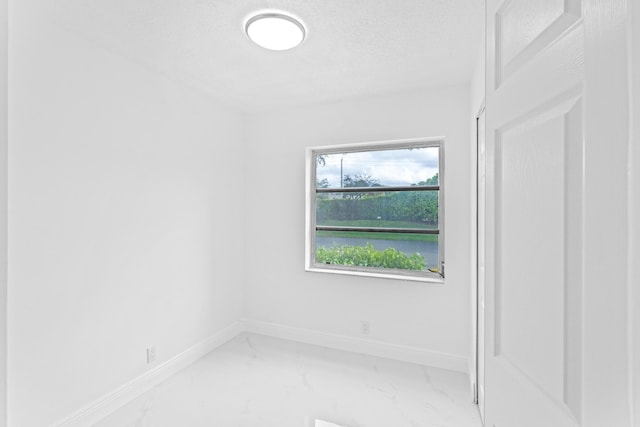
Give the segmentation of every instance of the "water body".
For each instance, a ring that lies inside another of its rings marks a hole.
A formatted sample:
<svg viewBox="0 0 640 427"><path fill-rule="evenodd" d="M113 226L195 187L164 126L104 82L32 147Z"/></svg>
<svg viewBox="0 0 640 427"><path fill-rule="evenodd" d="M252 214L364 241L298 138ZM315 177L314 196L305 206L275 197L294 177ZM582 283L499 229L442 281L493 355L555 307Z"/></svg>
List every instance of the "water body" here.
<svg viewBox="0 0 640 427"><path fill-rule="evenodd" d="M316 237L316 248L323 247L328 248L335 245L341 246L345 245L354 246L364 246L370 242L376 250L384 250L390 247L394 248L405 254L410 255L418 253L424 257L426 261L427 268L438 267L438 242L432 242L409 241L395 240L383 240L355 238L321 237Z"/></svg>

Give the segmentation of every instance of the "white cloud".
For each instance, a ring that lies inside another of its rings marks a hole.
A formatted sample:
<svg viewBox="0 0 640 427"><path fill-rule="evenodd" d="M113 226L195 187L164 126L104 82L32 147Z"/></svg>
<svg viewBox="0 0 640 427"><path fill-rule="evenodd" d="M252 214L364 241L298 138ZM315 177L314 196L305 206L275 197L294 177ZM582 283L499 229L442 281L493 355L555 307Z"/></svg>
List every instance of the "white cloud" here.
<svg viewBox="0 0 640 427"><path fill-rule="evenodd" d="M366 174L377 181L382 185L388 186L403 185L411 185L431 177L438 172L438 149L434 147L416 149L402 149L326 155L324 166L318 165L317 170L317 176L318 180L327 179L331 187L340 188L341 167L342 165L342 176L349 175Z"/></svg>

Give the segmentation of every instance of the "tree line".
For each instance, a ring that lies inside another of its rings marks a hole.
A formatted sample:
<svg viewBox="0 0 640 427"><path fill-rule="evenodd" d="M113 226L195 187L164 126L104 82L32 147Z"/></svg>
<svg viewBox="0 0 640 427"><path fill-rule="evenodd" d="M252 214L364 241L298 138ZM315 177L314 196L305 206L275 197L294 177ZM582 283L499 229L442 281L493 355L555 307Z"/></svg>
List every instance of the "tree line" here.
<svg viewBox="0 0 640 427"><path fill-rule="evenodd" d="M431 226L438 226L438 191L410 191L392 192L362 192L352 193L318 194L316 204L316 218L318 225L332 221L379 220L392 221L404 221L418 223ZM359 174L354 176L347 175L343 177L343 187L381 187L378 181L365 174ZM412 185L418 186L431 185L438 185L438 173L434 176ZM324 180L317 183L319 188L328 188L328 182Z"/></svg>

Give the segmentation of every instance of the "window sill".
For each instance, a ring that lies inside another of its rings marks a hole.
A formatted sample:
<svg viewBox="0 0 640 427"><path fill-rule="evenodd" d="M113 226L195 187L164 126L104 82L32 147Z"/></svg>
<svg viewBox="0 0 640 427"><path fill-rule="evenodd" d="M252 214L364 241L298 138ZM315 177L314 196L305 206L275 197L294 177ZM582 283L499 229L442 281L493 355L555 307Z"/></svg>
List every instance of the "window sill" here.
<svg viewBox="0 0 640 427"><path fill-rule="evenodd" d="M397 280L417 282L439 284L444 284L444 278L434 273L427 273L424 275L418 275L389 272L380 272L357 270L332 266L333 267L307 267L304 269L308 272L313 272L335 274L357 276Z"/></svg>

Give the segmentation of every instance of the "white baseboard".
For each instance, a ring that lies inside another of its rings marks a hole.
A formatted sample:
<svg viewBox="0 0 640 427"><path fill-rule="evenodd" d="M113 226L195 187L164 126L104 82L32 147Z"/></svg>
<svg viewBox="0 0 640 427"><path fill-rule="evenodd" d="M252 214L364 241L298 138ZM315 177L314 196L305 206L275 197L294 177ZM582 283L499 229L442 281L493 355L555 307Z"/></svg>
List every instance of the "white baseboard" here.
<svg viewBox="0 0 640 427"><path fill-rule="evenodd" d="M379 341L329 333L249 319L243 319L245 332L254 333L336 349L392 359L460 372L469 374L468 358L461 356Z"/></svg>
<svg viewBox="0 0 640 427"><path fill-rule="evenodd" d="M214 334L186 350L120 387L52 425L51 427L86 427L94 424L106 416L162 382L171 376L194 362L228 341L243 332L243 322L237 322Z"/></svg>

